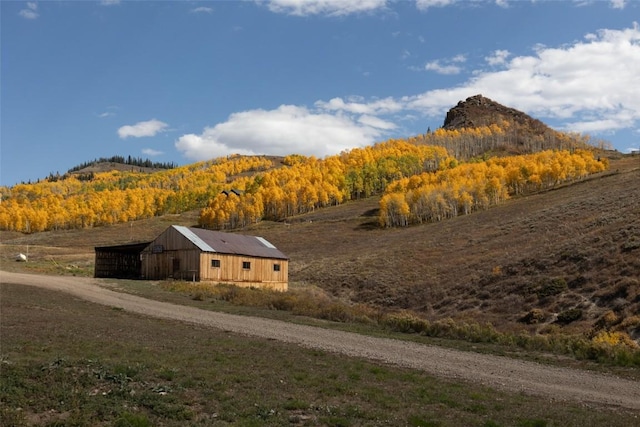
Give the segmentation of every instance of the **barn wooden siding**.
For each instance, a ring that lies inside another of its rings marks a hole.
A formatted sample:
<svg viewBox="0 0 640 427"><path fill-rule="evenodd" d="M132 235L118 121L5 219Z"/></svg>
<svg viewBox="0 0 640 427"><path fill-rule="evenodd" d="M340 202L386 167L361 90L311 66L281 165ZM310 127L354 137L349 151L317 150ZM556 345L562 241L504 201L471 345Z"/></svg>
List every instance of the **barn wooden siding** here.
<svg viewBox="0 0 640 427"><path fill-rule="evenodd" d="M199 281L200 254L201 252L192 242L187 239L174 228L170 226L144 249L141 255L142 259L142 273L144 278L155 280L160 280L169 278L186 279L188 274L188 279L192 280Z"/></svg>
<svg viewBox="0 0 640 427"><path fill-rule="evenodd" d="M241 286L251 286L286 291L288 286L288 259L282 258L257 257L245 254L230 254L214 251L203 251L199 245L203 242L194 234L190 234L193 229L179 228L172 226L167 229L144 249L141 254L142 270L142 276L147 279L156 280L161 280L169 278L192 281L209 281L217 283L231 283ZM235 236L225 233L229 240L233 240ZM194 230L201 234L207 232L202 230ZM250 263L249 269L245 263Z"/></svg>
<svg viewBox="0 0 640 427"><path fill-rule="evenodd" d="M279 259L261 258L214 253L203 253L201 257L200 276L201 280L211 281L219 283L233 283L242 286L258 286L283 291L287 291L288 273L288 260ZM216 267L212 266L213 260L218 260L220 266ZM250 262L250 268L247 269L242 266L246 262ZM274 266L278 266L279 271L275 270Z"/></svg>

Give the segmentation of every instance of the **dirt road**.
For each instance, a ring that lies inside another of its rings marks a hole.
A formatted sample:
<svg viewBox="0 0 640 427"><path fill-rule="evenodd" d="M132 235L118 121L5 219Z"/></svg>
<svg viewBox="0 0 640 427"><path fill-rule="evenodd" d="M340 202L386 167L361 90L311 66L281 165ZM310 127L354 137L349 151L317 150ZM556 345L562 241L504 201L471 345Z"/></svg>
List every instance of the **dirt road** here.
<svg viewBox="0 0 640 427"><path fill-rule="evenodd" d="M378 338L267 319L218 313L146 299L128 294L115 292L99 286L97 279L32 275L1 271L0 282L35 286L65 292L88 301L150 316L204 325L235 333L271 339L317 349L421 370L437 376L478 383L505 390L543 396L553 401L567 400L599 405L614 406L640 411L640 382L584 371L552 367L496 356L478 354L395 340Z"/></svg>

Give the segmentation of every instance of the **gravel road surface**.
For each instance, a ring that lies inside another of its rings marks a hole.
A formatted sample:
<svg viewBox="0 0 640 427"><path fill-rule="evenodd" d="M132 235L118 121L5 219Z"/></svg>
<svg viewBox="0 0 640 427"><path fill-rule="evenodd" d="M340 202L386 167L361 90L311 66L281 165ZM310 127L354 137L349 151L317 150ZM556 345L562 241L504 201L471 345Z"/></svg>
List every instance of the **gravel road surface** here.
<svg viewBox="0 0 640 427"><path fill-rule="evenodd" d="M14 273L1 271L0 282L34 286L64 292L91 302L114 307L145 315L203 325L239 334L265 338L307 347L421 370L440 377L478 383L504 390L547 397L552 401L575 401L591 404L617 407L640 411L640 382L581 370L553 367L503 357L473 353L390 339L379 338L268 319L219 313L147 299L125 293L115 292L100 286L97 279L60 276L48 276Z"/></svg>

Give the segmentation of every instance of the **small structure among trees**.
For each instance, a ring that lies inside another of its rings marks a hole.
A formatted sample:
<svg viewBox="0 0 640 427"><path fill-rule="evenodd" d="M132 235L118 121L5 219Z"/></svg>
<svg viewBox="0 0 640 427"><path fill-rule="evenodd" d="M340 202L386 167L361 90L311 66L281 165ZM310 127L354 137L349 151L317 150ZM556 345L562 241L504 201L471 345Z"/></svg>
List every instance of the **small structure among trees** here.
<svg viewBox="0 0 640 427"><path fill-rule="evenodd" d="M182 280L205 281L220 283L230 283L241 286L251 286L286 291L288 286L288 257L269 242L261 237L222 232L204 229L173 225L168 228L140 252L141 268L141 278L159 280L171 278Z"/></svg>

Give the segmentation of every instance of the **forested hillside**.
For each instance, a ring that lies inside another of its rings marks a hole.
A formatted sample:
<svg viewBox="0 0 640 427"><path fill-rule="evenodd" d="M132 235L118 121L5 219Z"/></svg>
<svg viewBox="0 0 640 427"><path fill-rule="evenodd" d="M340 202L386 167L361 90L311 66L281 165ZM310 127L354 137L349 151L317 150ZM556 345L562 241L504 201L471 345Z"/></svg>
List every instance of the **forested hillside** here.
<svg viewBox="0 0 640 427"><path fill-rule="evenodd" d="M381 225L391 227L426 222L433 222L486 209L507 199L511 196L533 192L552 187L566 181L579 180L591 174L603 171L607 168L608 161L594 158L593 153L585 150L578 150L572 153L568 151L552 151L548 150L535 154L492 158L487 161L468 163L433 173L424 173L401 179L389 185L381 201L380 218Z"/></svg>
<svg viewBox="0 0 640 427"><path fill-rule="evenodd" d="M387 219L381 218L383 226L400 225L470 212L507 198L509 192L518 193L526 189L578 178L606 167L605 163L594 163L591 153L585 152L554 154L545 167L530 158L512 158L510 167L495 160L471 157L469 161L476 166L462 166L460 159L468 157L473 152L464 147L484 147L485 158L489 158L487 147L495 149L509 147L509 122L482 127L447 130L442 129L406 140L392 140L362 148L356 148L322 159L291 154L280 164L265 156L233 156L155 172L113 171L84 174L67 174L32 184L23 184L1 189L0 229L30 233L48 230L92 227L119 223L172 213L201 209L200 225L208 228L227 229L241 227L264 219L279 220L319 208L385 192L389 186L398 188L396 181L412 177L431 184L438 180L444 203L438 196L434 211L422 202L421 212L414 211L413 219L407 218L407 207L400 203L397 193L389 194L383 201ZM555 135L562 143L558 148L588 147L582 138ZM452 178L457 174L465 174L467 182ZM481 184L478 177L484 174L489 184Z"/></svg>

